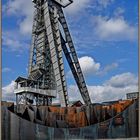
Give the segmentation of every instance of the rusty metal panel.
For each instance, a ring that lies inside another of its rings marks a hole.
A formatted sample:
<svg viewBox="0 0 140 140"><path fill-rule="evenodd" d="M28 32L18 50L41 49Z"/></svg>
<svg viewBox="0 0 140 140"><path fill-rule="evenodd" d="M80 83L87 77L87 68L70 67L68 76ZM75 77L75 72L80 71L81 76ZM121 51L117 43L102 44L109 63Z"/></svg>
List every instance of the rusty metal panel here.
<svg viewBox="0 0 140 140"><path fill-rule="evenodd" d="M50 117L52 117L51 120L55 120L55 121L49 122L49 118L48 120L48 124L49 123L54 127L50 127L31 122L20 117L8 110L7 106L2 106L2 140L25 140L29 139L42 140L65 139L63 140L74 139L87 139L85 140L92 139L100 139L105 138L109 139L114 138L127 138L138 137L138 101L136 101L130 106L125 110L114 117L105 121L88 126L87 126L76 128L57 128L58 123L61 127L64 127L65 122L61 121L63 120L56 121L55 116L53 112L49 112ZM80 123L84 120L85 122L85 118L83 118L83 113L82 111L78 113L80 113L80 117L79 122L77 122L76 121L77 125L83 125ZM47 108L43 107L39 107L44 110ZM74 113L77 115L79 114ZM80 121L81 118L82 121ZM133 116L132 114L133 111Z"/></svg>

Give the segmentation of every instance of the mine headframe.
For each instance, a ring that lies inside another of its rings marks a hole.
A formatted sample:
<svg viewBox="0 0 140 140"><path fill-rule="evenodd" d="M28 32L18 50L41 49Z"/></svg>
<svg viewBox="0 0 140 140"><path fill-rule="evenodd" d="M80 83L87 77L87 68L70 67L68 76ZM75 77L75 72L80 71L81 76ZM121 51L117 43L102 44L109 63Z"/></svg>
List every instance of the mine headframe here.
<svg viewBox="0 0 140 140"><path fill-rule="evenodd" d="M56 4L61 5L59 6L65 8L66 7L72 3L73 3L73 0L53 0L51 1L58 3ZM38 0L32 0L33 3L37 4ZM43 4L45 1L45 0L41 0Z"/></svg>
<svg viewBox="0 0 140 140"><path fill-rule="evenodd" d="M67 6L72 3L72 0L32 0L35 8L33 20L32 35L32 42L30 50L30 55L28 71L28 78L17 77L16 81L16 85L15 92L17 96L17 104L22 103L30 104L30 103L38 105L50 105L53 97L54 99L58 93L61 106L68 106L68 96L66 83L64 71L63 57L63 53L64 53L80 92L84 102L88 105L92 103L91 102L87 88L78 59L74 46L68 27L62 8Z"/></svg>

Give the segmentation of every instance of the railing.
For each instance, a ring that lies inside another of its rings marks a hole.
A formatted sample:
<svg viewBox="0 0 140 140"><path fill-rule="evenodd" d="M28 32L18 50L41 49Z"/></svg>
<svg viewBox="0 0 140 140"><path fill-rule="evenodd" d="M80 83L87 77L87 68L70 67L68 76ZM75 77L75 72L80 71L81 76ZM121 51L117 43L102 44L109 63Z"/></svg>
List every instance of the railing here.
<svg viewBox="0 0 140 140"><path fill-rule="evenodd" d="M14 91L15 94L22 93L26 92L24 93L30 93L43 95L52 96L56 97L56 90L46 90L34 88L28 87L17 87L19 88L15 88Z"/></svg>

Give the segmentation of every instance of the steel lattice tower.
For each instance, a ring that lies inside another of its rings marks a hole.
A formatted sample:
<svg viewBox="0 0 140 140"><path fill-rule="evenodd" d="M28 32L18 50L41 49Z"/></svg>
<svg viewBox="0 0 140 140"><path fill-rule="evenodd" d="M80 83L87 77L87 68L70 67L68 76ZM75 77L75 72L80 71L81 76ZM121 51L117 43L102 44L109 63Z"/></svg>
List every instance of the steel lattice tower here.
<svg viewBox="0 0 140 140"><path fill-rule="evenodd" d="M34 13L32 33L32 43L30 51L30 54L28 78L17 77L16 82L16 86L15 91L17 99L17 105L21 102L26 103L31 103L35 102L38 105L51 105L51 100L56 97L58 93L61 105L62 106L68 106L68 96L66 83L64 71L63 58L63 52L71 69L71 70L80 92L84 101L87 105L91 103L89 95L83 75L80 66L76 52L74 46L68 27L62 8L66 7L73 2L71 0L32 0L34 4L35 9Z"/></svg>

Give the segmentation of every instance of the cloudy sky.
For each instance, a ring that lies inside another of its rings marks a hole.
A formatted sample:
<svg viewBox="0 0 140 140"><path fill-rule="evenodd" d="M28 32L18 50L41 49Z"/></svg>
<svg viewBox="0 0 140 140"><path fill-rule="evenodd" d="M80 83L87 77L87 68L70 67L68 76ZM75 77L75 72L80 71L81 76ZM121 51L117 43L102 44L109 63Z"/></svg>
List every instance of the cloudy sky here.
<svg viewBox="0 0 140 140"><path fill-rule="evenodd" d="M127 92L138 91L137 87L138 81L138 12L138 0L74 0L73 4L66 8L64 10L66 17L72 36L82 69L85 77L89 92L92 102L99 102L120 99L124 98ZM32 18L34 9L31 0L3 0L2 5L2 72L3 100L15 100L15 97L13 93L14 85L14 80L19 76L27 76L28 63L29 55L29 50L31 42ZM65 63L65 70L67 81L68 92L70 100L82 99L81 98L80 94L71 75L72 75L66 62Z"/></svg>

